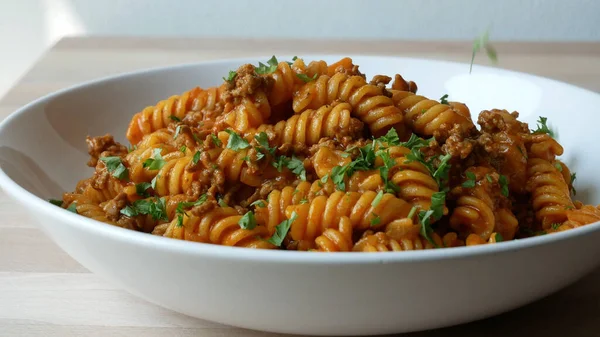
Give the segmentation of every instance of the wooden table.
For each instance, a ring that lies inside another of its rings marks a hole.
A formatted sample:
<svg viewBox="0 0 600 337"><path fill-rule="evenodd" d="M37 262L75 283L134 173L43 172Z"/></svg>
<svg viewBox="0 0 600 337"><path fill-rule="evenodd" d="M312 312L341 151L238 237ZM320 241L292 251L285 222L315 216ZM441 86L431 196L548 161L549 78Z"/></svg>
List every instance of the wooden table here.
<svg viewBox="0 0 600 337"><path fill-rule="evenodd" d="M92 274L72 259L37 229L25 211L0 192L0 211L3 220L0 224L0 336L266 336L274 335L232 328L192 318L163 309L132 296ZM240 40L194 39L94 38L65 38L50 49L0 102L0 119L5 117L20 106L42 95L77 83L112 74L146 68L215 59L257 55L286 54L300 55L312 52L379 54L410 56L468 62L470 58L470 42L340 41ZM486 320L441 330L410 334L414 336L600 336L600 269L567 289L529 306ZM600 43L496 43L501 67L543 75L600 92ZM484 55L477 59L486 64ZM500 288L497 296L503 296Z"/></svg>

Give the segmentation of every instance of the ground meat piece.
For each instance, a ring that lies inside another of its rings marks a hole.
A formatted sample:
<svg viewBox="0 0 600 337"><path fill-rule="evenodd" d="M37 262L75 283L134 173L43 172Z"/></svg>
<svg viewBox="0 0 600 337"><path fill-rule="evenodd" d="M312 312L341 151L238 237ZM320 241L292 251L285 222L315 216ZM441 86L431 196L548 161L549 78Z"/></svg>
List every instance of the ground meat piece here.
<svg viewBox="0 0 600 337"><path fill-rule="evenodd" d="M234 80L227 83L226 91L224 92L223 97L226 102L230 102L239 97L244 97L252 95L261 89L268 92L273 84L273 78L266 76L261 76L257 74L253 65L249 64L245 64L238 68L236 72L237 74Z"/></svg>
<svg viewBox="0 0 600 337"><path fill-rule="evenodd" d="M483 111L479 114L478 123L481 127L481 132L496 133L494 132L504 131L517 134L527 134L530 132L527 123L524 123L517 120L519 114L516 112L509 113L508 111L504 110L493 109L488 111Z"/></svg>
<svg viewBox="0 0 600 337"><path fill-rule="evenodd" d="M209 197L205 202L197 206L194 206L190 211L191 214L195 216L200 217L210 211L218 207L220 207L219 206L216 199L211 197Z"/></svg>
<svg viewBox="0 0 600 337"><path fill-rule="evenodd" d="M120 215L120 210L126 206L128 202L127 194L121 191L116 197L109 201L104 204L103 208L106 213L107 218L112 221L116 221L120 218L121 214Z"/></svg>
<svg viewBox="0 0 600 337"><path fill-rule="evenodd" d="M384 75L375 75L371 81L370 80L369 84L384 88L392 80L391 77Z"/></svg>
<svg viewBox="0 0 600 337"><path fill-rule="evenodd" d="M476 143L476 140L465 137L459 124L454 126L448 133L448 137L442 147L442 152L449 154L453 157L458 157L463 159L470 155L473 150Z"/></svg>
<svg viewBox="0 0 600 337"><path fill-rule="evenodd" d="M97 164L99 156L116 156L121 157L125 156L128 152L127 147L119 143L114 141L113 136L106 134L103 136L94 137L86 136L86 142L88 146L88 152L90 155L90 159L87 164L89 166L94 168Z"/></svg>
<svg viewBox="0 0 600 337"><path fill-rule="evenodd" d="M407 82L401 75L397 74L396 73L394 81L391 87L391 89L395 90L404 91L408 91L414 93L416 93L418 89L416 83L412 81Z"/></svg>

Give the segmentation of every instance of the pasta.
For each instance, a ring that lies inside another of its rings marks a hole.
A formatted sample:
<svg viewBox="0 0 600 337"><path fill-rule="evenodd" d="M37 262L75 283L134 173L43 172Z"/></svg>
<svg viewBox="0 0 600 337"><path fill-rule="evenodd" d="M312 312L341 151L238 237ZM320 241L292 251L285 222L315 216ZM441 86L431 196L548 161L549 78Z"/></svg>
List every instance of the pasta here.
<svg viewBox="0 0 600 337"><path fill-rule="evenodd" d="M519 113L496 109L482 111L474 123L469 109L464 103L447 101L447 94L436 100L417 94L417 84L397 74L392 77L377 74L369 82L349 57L330 64L318 59L307 64L302 58L279 62L275 57L257 66L246 64L228 74L221 85L204 89L196 87L180 95L165 99L134 114L126 132L131 148L118 143L109 135L86 138L93 175L79 182L72 193L64 193L62 200L50 200L55 204L80 215L115 226L175 239L209 244L264 249L280 249L313 252L396 252L489 244L570 230L600 221L600 208L575 200L574 174L560 157L565 152L542 116L534 130L518 119Z"/></svg>

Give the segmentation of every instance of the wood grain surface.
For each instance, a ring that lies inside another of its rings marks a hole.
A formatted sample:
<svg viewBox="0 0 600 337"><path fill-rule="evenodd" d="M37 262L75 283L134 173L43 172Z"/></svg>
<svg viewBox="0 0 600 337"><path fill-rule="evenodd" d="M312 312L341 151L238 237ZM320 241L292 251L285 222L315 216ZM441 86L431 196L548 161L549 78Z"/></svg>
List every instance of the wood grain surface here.
<svg viewBox="0 0 600 337"><path fill-rule="evenodd" d="M258 336L271 337L276 335L233 328L184 316L146 302L126 293L86 270L48 239L35 225L25 210L0 192L0 336L146 336L150 337L195 336L207 337L228 336ZM0 102L0 120L4 118L19 107L47 93L85 81L113 74L146 68L217 59L276 54L343 53L408 56L466 62L470 60L471 42L362 41L326 41L187 39L145 38L79 37L62 39L39 59ZM547 298L522 308L489 319L450 328L403 335L412 337L453 336L600 336L600 269L573 285ZM506 43L496 43L502 68L528 72L560 80L600 92L600 43ZM478 62L487 63L486 57L480 56ZM498 289L498 296L502 296L502 289Z"/></svg>

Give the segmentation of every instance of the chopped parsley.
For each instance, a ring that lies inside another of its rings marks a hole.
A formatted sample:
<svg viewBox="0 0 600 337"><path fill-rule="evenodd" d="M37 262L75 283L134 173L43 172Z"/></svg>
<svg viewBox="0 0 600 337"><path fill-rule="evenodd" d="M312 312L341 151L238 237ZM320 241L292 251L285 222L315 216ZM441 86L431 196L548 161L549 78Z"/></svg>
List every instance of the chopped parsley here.
<svg viewBox="0 0 600 337"><path fill-rule="evenodd" d="M298 216L296 212L292 212L290 219L289 219L283 221L275 227L275 233L266 241L271 243L276 246L281 246L290 228L292 223L296 220Z"/></svg>
<svg viewBox="0 0 600 337"><path fill-rule="evenodd" d="M153 153L152 158L149 158L144 161L143 166L144 168L148 168L150 170L158 170L162 168L166 163L166 162L162 157L161 155L162 149L158 148L154 149L152 153Z"/></svg>
<svg viewBox="0 0 600 337"><path fill-rule="evenodd" d="M220 147L222 146L222 142L221 141L215 134L211 134L211 139L214 145Z"/></svg>
<svg viewBox="0 0 600 337"><path fill-rule="evenodd" d="M500 175L499 178L498 182L499 182L501 189L501 194L506 197L510 196L509 195L508 180L506 176L504 175Z"/></svg>
<svg viewBox="0 0 600 337"><path fill-rule="evenodd" d="M416 134L412 133L408 141L406 142L399 143L399 145L405 147L409 149L420 148L424 147L429 146L429 145L433 138L429 139L425 139L418 137Z"/></svg>
<svg viewBox="0 0 600 337"><path fill-rule="evenodd" d="M300 200L299 204L307 204L309 202L307 198L304 198Z"/></svg>
<svg viewBox="0 0 600 337"><path fill-rule="evenodd" d="M76 206L77 208L77 204L78 203L74 202L70 204L69 207L66 208L67 210L76 214L78 214L77 210Z"/></svg>
<svg viewBox="0 0 600 337"><path fill-rule="evenodd" d="M495 49L489 42L489 28L479 37L474 40L473 45L472 52L472 56L469 73L473 72L472 71L473 63L476 55L482 48L485 49L486 53L488 57L493 63L497 63L497 53Z"/></svg>
<svg viewBox="0 0 600 337"><path fill-rule="evenodd" d="M250 144L243 138L238 134L232 130L228 129L229 130L225 130L230 136L226 147L235 151L238 151L250 147Z"/></svg>
<svg viewBox="0 0 600 337"><path fill-rule="evenodd" d="M495 233L495 242L500 242L504 241L503 236L499 233Z"/></svg>
<svg viewBox="0 0 600 337"><path fill-rule="evenodd" d="M393 182L394 181L389 180L389 173L390 169L394 167L395 163L395 160L391 158L390 153L389 155L389 149L385 151L381 150L380 149L377 153L379 157L384 161L384 165L379 167L380 175L384 183L384 188L386 192L393 193L400 191L400 187Z"/></svg>
<svg viewBox="0 0 600 337"><path fill-rule="evenodd" d="M260 75L265 75L270 74L276 71L278 64L277 58L273 55L272 58L267 61L267 65L266 65L261 62L259 62L259 66L255 68L256 73Z"/></svg>
<svg viewBox="0 0 600 337"><path fill-rule="evenodd" d="M221 207L229 207L226 202L222 199L220 198L218 201L218 205Z"/></svg>
<svg viewBox="0 0 600 337"><path fill-rule="evenodd" d="M47 201L54 205L59 207L63 207L62 206L63 201L58 199L50 199Z"/></svg>
<svg viewBox="0 0 600 337"><path fill-rule="evenodd" d="M168 221L166 209L166 202L164 197L159 198L149 199L143 199L135 201L130 205L126 206L125 208L121 209L120 213L130 217L133 217L139 215L150 215L155 220L161 220Z"/></svg>
<svg viewBox="0 0 600 337"><path fill-rule="evenodd" d="M550 137L555 138L555 131L550 128L547 123L547 118L545 117L539 116L539 120L537 122L537 129L533 130L530 131L535 134L548 134Z"/></svg>
<svg viewBox="0 0 600 337"><path fill-rule="evenodd" d="M111 174L113 176L121 180L127 180L129 176L128 169L124 165L120 157L114 156L108 157L100 157L99 159L104 162L107 169Z"/></svg>
<svg viewBox="0 0 600 337"><path fill-rule="evenodd" d="M254 229L257 225L256 219L254 214L252 211L248 211L238 222L240 228L250 230Z"/></svg>
<svg viewBox="0 0 600 337"><path fill-rule="evenodd" d="M175 128L175 132L173 138L174 139L176 139L179 135L181 131L181 127L182 127L181 125L177 125L176 130Z"/></svg>
<svg viewBox="0 0 600 337"><path fill-rule="evenodd" d="M486 177L485 175L487 181L490 183L493 183L493 181L492 177L488 174L486 174Z"/></svg>
<svg viewBox="0 0 600 337"><path fill-rule="evenodd" d="M223 80L230 83L234 81L237 76L237 72L235 71L230 70L227 76L228 77L223 77Z"/></svg>
<svg viewBox="0 0 600 337"><path fill-rule="evenodd" d="M417 206L413 206L409 212L407 216L407 218L412 220L412 219L414 216L419 207Z"/></svg>
<svg viewBox="0 0 600 337"><path fill-rule="evenodd" d="M448 100L446 99L450 96L448 94L444 94L440 99L440 103L443 104L449 105L448 104Z"/></svg>
<svg viewBox="0 0 600 337"><path fill-rule="evenodd" d="M563 224L559 223L553 223L551 226L551 228L554 230L556 230Z"/></svg>
<svg viewBox="0 0 600 337"><path fill-rule="evenodd" d="M153 189L157 189L156 188L157 179L160 178L160 174L157 174L151 181L151 186Z"/></svg>
<svg viewBox="0 0 600 337"><path fill-rule="evenodd" d="M329 174L324 175L320 180L320 183L324 184L328 181L329 177Z"/></svg>
<svg viewBox="0 0 600 337"><path fill-rule="evenodd" d="M344 179L350 166L349 165L346 165L342 166L336 166L332 168L331 173L331 178L337 189L343 191L345 190L345 183Z"/></svg>
<svg viewBox="0 0 600 337"><path fill-rule="evenodd" d="M574 182L576 179L576 173L572 173L570 179L570 184L574 195L578 194L577 193L577 192L574 186Z"/></svg>
<svg viewBox="0 0 600 337"><path fill-rule="evenodd" d="M397 145L401 145L401 143L398 135L396 130L394 128L390 128L387 133L383 136L379 137L377 140L380 142L386 143L391 146ZM414 134L410 136L412 140Z"/></svg>
<svg viewBox="0 0 600 337"><path fill-rule="evenodd" d="M429 210L423 210L418 213L418 218L421 225L420 234L426 239L433 245L437 248L437 245L431 237L431 233L433 233L433 228L432 230L431 224L435 221L439 219L443 216L443 211L445 203L445 192L437 192L432 195L431 200L431 205Z"/></svg>
<svg viewBox="0 0 600 337"><path fill-rule="evenodd" d="M555 168L560 172L564 171L563 170L563 167L562 166L559 162L555 162L554 165Z"/></svg>
<svg viewBox="0 0 600 337"><path fill-rule="evenodd" d="M370 221L370 225L371 227L379 225L381 223L381 219L380 216L374 213L372 213L373 216Z"/></svg>
<svg viewBox="0 0 600 337"><path fill-rule="evenodd" d="M254 139L258 142L259 146L255 147L258 152L256 156L257 160L261 160L268 153L272 156L274 156L277 148L275 147L270 147L269 143L268 136L265 132L260 132L259 134L255 135Z"/></svg>
<svg viewBox="0 0 600 337"><path fill-rule="evenodd" d="M462 187L467 188L474 188L476 184L476 177L474 173L472 172L466 172L467 181L463 182Z"/></svg>
<svg viewBox="0 0 600 337"><path fill-rule="evenodd" d="M285 166L295 174L300 177L301 180L306 181L306 172L303 161L292 155L291 159L285 156L280 156L271 164L281 172Z"/></svg>
<svg viewBox="0 0 600 337"><path fill-rule="evenodd" d="M316 80L318 74L316 73L311 77L307 76L309 75L299 73L295 75L304 82L307 83Z"/></svg>
<svg viewBox="0 0 600 337"><path fill-rule="evenodd" d="M128 148L128 153L131 153L132 151L137 150L137 145L132 145L132 146Z"/></svg>
<svg viewBox="0 0 600 337"><path fill-rule="evenodd" d="M195 165L197 164L200 159L201 153L200 151L196 151L193 157L192 158L192 164Z"/></svg>
<svg viewBox="0 0 600 337"><path fill-rule="evenodd" d="M173 121L177 122L181 122L181 119L178 117L174 115L170 115L169 118Z"/></svg>
<svg viewBox="0 0 600 337"><path fill-rule="evenodd" d="M183 153L184 155L185 153L187 149L188 148L184 145L182 145L179 149L179 151Z"/></svg>
<svg viewBox="0 0 600 337"><path fill-rule="evenodd" d="M136 193L140 196L145 197L149 197L148 191L146 190L153 186L152 185L151 183L143 182L135 185L136 191Z"/></svg>
<svg viewBox="0 0 600 337"><path fill-rule="evenodd" d="M257 200L253 202L249 205L252 206L254 206L262 208L265 208L266 206L265 202L262 200Z"/></svg>
<svg viewBox="0 0 600 337"><path fill-rule="evenodd" d="M372 207L374 208L378 206L382 199L384 194L382 190L380 190L377 194L375 198L373 200L371 204Z"/></svg>
<svg viewBox="0 0 600 337"><path fill-rule="evenodd" d="M298 58L299 57L295 56L292 58L292 61L296 61Z"/></svg>
<svg viewBox="0 0 600 337"><path fill-rule="evenodd" d="M528 158L528 157L524 150L520 147L522 146L517 146L518 151L522 154L525 160L529 159Z"/></svg>

